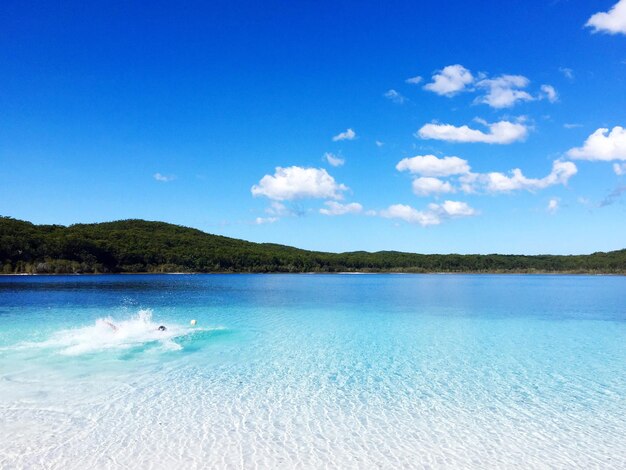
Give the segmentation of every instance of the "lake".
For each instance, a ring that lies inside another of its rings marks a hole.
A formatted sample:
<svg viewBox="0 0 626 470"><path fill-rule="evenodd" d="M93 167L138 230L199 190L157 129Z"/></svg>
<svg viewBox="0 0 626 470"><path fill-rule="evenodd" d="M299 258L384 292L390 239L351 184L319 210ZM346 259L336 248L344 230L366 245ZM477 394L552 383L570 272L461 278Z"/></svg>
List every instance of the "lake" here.
<svg viewBox="0 0 626 470"><path fill-rule="evenodd" d="M0 468L12 468L394 468L626 468L626 276L491 275L336 275L147 275L0 277Z"/></svg>

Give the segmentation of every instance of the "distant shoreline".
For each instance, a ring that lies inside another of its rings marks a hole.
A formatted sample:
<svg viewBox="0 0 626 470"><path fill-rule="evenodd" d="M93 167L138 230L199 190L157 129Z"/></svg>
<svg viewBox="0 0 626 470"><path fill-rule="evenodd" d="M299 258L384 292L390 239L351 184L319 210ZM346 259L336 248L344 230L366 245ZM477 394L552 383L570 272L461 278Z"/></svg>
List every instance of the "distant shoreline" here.
<svg viewBox="0 0 626 470"><path fill-rule="evenodd" d="M585 255L437 254L412 253L393 251L355 251L340 253L311 251L288 246L268 243L257 243L205 233L198 230L166 223L140 220L126 220L94 224L80 224L67 227L52 225L35 225L29 222L0 216L0 232L2 239L0 250L0 272L8 274L143 274L246 274L250 273L331 274L335 273L354 274L386 273L445 274L461 273L476 274L626 274L626 249L608 252L597 252Z"/></svg>

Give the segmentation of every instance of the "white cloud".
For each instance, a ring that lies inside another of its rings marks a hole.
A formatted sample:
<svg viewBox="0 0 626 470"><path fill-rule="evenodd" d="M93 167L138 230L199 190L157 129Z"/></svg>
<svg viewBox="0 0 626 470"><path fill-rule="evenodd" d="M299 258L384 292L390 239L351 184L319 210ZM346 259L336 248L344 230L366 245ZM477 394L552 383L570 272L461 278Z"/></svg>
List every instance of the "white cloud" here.
<svg viewBox="0 0 626 470"><path fill-rule="evenodd" d="M468 173L470 169L467 161L455 156L448 156L441 158L431 155L426 155L422 156L417 156L410 158L403 158L396 166L397 171L406 171L424 176L435 177L442 177L451 175Z"/></svg>
<svg viewBox="0 0 626 470"><path fill-rule="evenodd" d="M593 32L602 32L610 34L626 34L626 0L620 0L607 12L598 12L591 16L585 25L587 27L593 28Z"/></svg>
<svg viewBox="0 0 626 470"><path fill-rule="evenodd" d="M583 125L578 123L566 123L562 125L564 126L563 127L567 129L571 129L576 128L583 127Z"/></svg>
<svg viewBox="0 0 626 470"><path fill-rule="evenodd" d="M328 162L331 166L336 167L344 165L345 161L344 159L332 153L328 152L323 155L324 160Z"/></svg>
<svg viewBox="0 0 626 470"><path fill-rule="evenodd" d="M260 181L258 185L252 186L251 191L254 196L264 196L270 199L280 201L307 198L315 198L338 199L342 198L342 192L348 189L345 185L337 183L333 177L324 169L310 168L306 168L295 166L286 168L277 167L273 176L271 175L265 175Z"/></svg>
<svg viewBox="0 0 626 470"><path fill-rule="evenodd" d="M384 142L377 140L376 139L375 143L377 147L381 147L384 146Z"/></svg>
<svg viewBox="0 0 626 470"><path fill-rule="evenodd" d="M559 70L568 80L574 80L574 73L572 69L570 68L564 67L560 67Z"/></svg>
<svg viewBox="0 0 626 470"><path fill-rule="evenodd" d="M501 121L494 123L487 123L483 121L478 121L487 126L490 131L486 133L480 130L472 129L465 125L459 127L448 124L426 124L418 131L417 136L423 139L427 139L442 140L452 142L479 142L493 144L507 144L525 139L528 133L528 127L524 124L519 122Z"/></svg>
<svg viewBox="0 0 626 470"><path fill-rule="evenodd" d="M558 160L554 161L550 174L542 178L527 178L518 167L505 174L500 172L480 173L473 173L467 161L456 157L450 157L438 158L432 155L427 155L402 159L396 166L396 170L409 172L421 175L412 182L414 193L419 196L444 193L452 193L458 190L469 193L485 192L489 193L508 192L519 190L535 191L559 184L566 184L571 177L577 173L577 168L575 164L568 161ZM453 181L444 181L438 177L452 177ZM452 184L457 183L460 185L456 187Z"/></svg>
<svg viewBox="0 0 626 470"><path fill-rule="evenodd" d="M611 130L604 128L599 128L587 138L582 147L574 148L570 149L566 154L573 159L600 161L626 160L626 129L620 126L616 126Z"/></svg>
<svg viewBox="0 0 626 470"><path fill-rule="evenodd" d="M423 81L423 78L420 76L414 76L416 77L412 77L405 80L406 83L411 84L417 85Z"/></svg>
<svg viewBox="0 0 626 470"><path fill-rule="evenodd" d="M450 183L434 177L420 177L413 180L412 185L414 194L421 196L427 196L433 194L449 193L454 192L454 190Z"/></svg>
<svg viewBox="0 0 626 470"><path fill-rule="evenodd" d="M465 217L477 215L477 212L466 203L457 201L450 201L446 200L443 204L429 204L428 210L418 210L408 205L399 204L391 205L387 209L380 211L379 215L385 218L395 218L403 220L409 223L415 223L423 226L436 225L440 224L443 220L452 218Z"/></svg>
<svg viewBox="0 0 626 470"><path fill-rule="evenodd" d="M154 174L153 177L156 181L163 182L168 182L173 181L176 177L172 175L164 175L158 172Z"/></svg>
<svg viewBox="0 0 626 470"><path fill-rule="evenodd" d="M410 223L416 223L424 226L433 225L437 225L441 223L440 217L435 213L428 211L420 211L408 205L399 204L395 204L390 206L386 209L380 212L380 216L387 218L398 218Z"/></svg>
<svg viewBox="0 0 626 470"><path fill-rule="evenodd" d="M461 189L465 192L472 193L478 191L484 191L494 193L521 190L535 191L559 184L566 185L570 178L576 174L578 170L575 164L568 161L554 160L551 173L544 177L539 179L526 177L519 168L513 169L508 175L499 172L483 173L469 173L460 177Z"/></svg>
<svg viewBox="0 0 626 470"><path fill-rule="evenodd" d="M356 138L356 134L354 130L350 128L349 128L345 131L340 133L332 138L333 141L354 140Z"/></svg>
<svg viewBox="0 0 626 470"><path fill-rule="evenodd" d="M464 91L469 84L473 83L474 79L470 71L461 65L457 64L447 66L437 73L432 76L432 82L425 85L424 89L431 91L439 95L442 95L450 97L460 92Z"/></svg>
<svg viewBox="0 0 626 470"><path fill-rule="evenodd" d="M613 165L613 169L616 175L620 176L625 175L626 175L626 163L614 163Z"/></svg>
<svg viewBox="0 0 626 470"><path fill-rule="evenodd" d="M551 198L548 203L546 209L549 213L553 214L557 212L559 210L560 206L560 202L558 198Z"/></svg>
<svg viewBox="0 0 626 470"><path fill-rule="evenodd" d="M357 203L353 203L343 204L333 201L327 201L324 203L328 208L323 208L318 211L322 214L332 216L343 215L353 213L358 213L362 212L363 208L361 204Z"/></svg>
<svg viewBox="0 0 626 470"><path fill-rule="evenodd" d="M258 225L270 223L273 223L279 220L279 218L277 217L258 217L255 219L255 223Z"/></svg>
<svg viewBox="0 0 626 470"><path fill-rule="evenodd" d="M517 102L526 101L532 101L534 98L527 92L521 89L527 87L530 83L527 77L519 75L504 75L491 79L483 79L476 83L476 87L488 90L485 95L477 98L476 102L486 104L494 108L506 108L514 106Z"/></svg>
<svg viewBox="0 0 626 470"><path fill-rule="evenodd" d="M447 200L442 204L429 204L430 210L438 212L447 216L448 217L464 217L477 215L477 211L464 202Z"/></svg>
<svg viewBox="0 0 626 470"><path fill-rule="evenodd" d="M441 95L450 97L464 91L475 91L479 90L483 93L474 100L475 103L484 103L495 109L509 108L521 102L547 99L551 102L557 101L558 94L552 85L542 85L540 94L534 95L525 90L530 84L530 80L522 75L505 74L488 79L486 73L479 73L475 78L470 71L461 65L457 64L445 67L432 76L433 82L426 84L423 88ZM571 79L574 77L571 69L561 68L561 72Z"/></svg>
<svg viewBox="0 0 626 470"><path fill-rule="evenodd" d="M406 98L394 89L391 89L386 92L385 92L383 96L387 98L393 102L394 103L399 104L403 104L406 100Z"/></svg>
<svg viewBox="0 0 626 470"><path fill-rule="evenodd" d="M544 84L542 85L541 86L542 98L546 98L550 103L553 103L558 101L558 94L556 90L553 86Z"/></svg>

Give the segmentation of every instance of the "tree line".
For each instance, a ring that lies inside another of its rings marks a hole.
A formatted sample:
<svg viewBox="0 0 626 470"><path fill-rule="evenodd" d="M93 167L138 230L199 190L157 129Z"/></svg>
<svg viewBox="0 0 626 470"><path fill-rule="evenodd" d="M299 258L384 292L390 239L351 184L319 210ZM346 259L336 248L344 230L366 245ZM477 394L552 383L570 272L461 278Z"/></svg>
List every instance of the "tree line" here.
<svg viewBox="0 0 626 470"><path fill-rule="evenodd" d="M8 217L0 217L0 273L7 274L156 273L179 272L225 273L378 272L410 272L415 273L438 272L509 273L599 273L626 274L626 249L612 252L565 256L553 255L526 256L522 255L499 255L417 254L392 251L332 253L309 251L281 245L256 243L205 233L199 230L161 222L130 220L93 224L59 225L38 225Z"/></svg>

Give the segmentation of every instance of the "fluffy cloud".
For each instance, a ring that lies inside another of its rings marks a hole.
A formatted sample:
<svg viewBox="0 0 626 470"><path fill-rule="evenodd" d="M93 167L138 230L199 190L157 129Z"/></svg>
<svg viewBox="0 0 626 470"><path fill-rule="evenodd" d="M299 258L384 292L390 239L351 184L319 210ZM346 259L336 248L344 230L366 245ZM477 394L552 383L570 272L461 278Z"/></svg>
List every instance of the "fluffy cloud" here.
<svg viewBox="0 0 626 470"><path fill-rule="evenodd" d="M403 220L409 223L415 223L423 226L436 225L440 224L443 220L452 218L465 217L477 215L476 211L464 202L446 200L443 204L429 204L428 210L418 210L408 205L398 204L392 205L378 214L386 218L394 218Z"/></svg>
<svg viewBox="0 0 626 470"><path fill-rule="evenodd" d="M614 163L613 165L613 169L616 175L620 176L625 175L626 175L626 163Z"/></svg>
<svg viewBox="0 0 626 470"><path fill-rule="evenodd" d="M332 138L333 141L354 140L356 138L356 134L354 130L350 128L349 128L345 131L340 133Z"/></svg>
<svg viewBox="0 0 626 470"><path fill-rule="evenodd" d="M429 205L430 210L436 211L448 217L464 217L477 215L477 211L470 207L467 203L458 201L454 201L446 200L442 205L434 204Z"/></svg>
<svg viewBox="0 0 626 470"><path fill-rule="evenodd" d="M469 172L470 168L467 161L455 156L448 156L441 158L431 155L425 155L423 156L417 156L410 158L403 158L396 166L397 171L406 171L424 176L435 177L441 177L459 174L464 174Z"/></svg>
<svg viewBox="0 0 626 470"><path fill-rule="evenodd" d="M573 162L558 160L554 161L551 173L542 178L527 178L518 167L507 174L498 172L482 173L473 173L467 161L457 157L448 157L438 158L432 155L426 155L403 159L396 165L395 169L421 175L412 182L414 193L419 196L424 196L433 194L450 193L460 190L467 193L486 192L490 193L507 192L518 190L539 190L557 184L566 184L571 177L577 173L577 167ZM459 186L455 188L451 182L438 179L442 177L453 177L454 182L458 182Z"/></svg>
<svg viewBox="0 0 626 470"><path fill-rule="evenodd" d="M491 79L484 79L477 82L476 87L486 90L486 95L476 98L476 102L486 104L494 108L506 108L514 106L517 102L526 101L532 101L534 98L527 92L521 89L527 87L530 82L526 77L519 75L504 75Z"/></svg>
<svg viewBox="0 0 626 470"><path fill-rule="evenodd" d="M347 214L354 213L360 213L363 209L362 205L358 203L354 203L342 204L335 201L327 201L324 203L328 208L323 208L318 211L324 215L334 216Z"/></svg>
<svg viewBox="0 0 626 470"><path fill-rule="evenodd" d="M620 0L607 12L600 12L591 16L585 25L587 27L593 28L593 32L602 32L610 34L626 34L626 0Z"/></svg>
<svg viewBox="0 0 626 470"><path fill-rule="evenodd" d="M450 97L464 91L480 91L482 94L476 98L473 102L486 104L495 109L509 108L521 102L538 100L546 98L551 102L555 102L557 97L556 90L550 85L542 85L540 94L534 95L525 90L530 84L530 80L522 75L505 74L491 78L484 73L479 73L476 77L467 69L459 64L447 66L432 76L432 83L425 84L423 88L441 95ZM570 69L563 69L567 76L573 76ZM419 80L414 82L409 79L408 83L419 83ZM421 76L416 78L421 80Z"/></svg>
<svg viewBox="0 0 626 470"><path fill-rule="evenodd" d="M483 173L469 173L460 177L461 189L466 192L471 193L478 191L484 191L494 193L521 190L535 191L559 184L567 184L570 178L576 174L578 170L574 163L560 160L554 161L551 173L542 178L529 178L525 176L519 168L514 169L507 175L499 172Z"/></svg>
<svg viewBox="0 0 626 470"><path fill-rule="evenodd" d="M416 223L424 226L433 225L437 225L441 223L440 217L436 214L429 211L420 211L408 205L399 204L395 204L380 212L380 215L385 218L398 218L410 223Z"/></svg>
<svg viewBox="0 0 626 470"><path fill-rule="evenodd" d="M394 103L399 104L403 104L406 100L406 98L394 89L391 89L386 92L385 92L383 96L387 98L393 102Z"/></svg>
<svg viewBox="0 0 626 470"><path fill-rule="evenodd" d="M154 174L153 177L156 181L163 182L169 182L175 179L176 177L172 175L164 175L158 172Z"/></svg>
<svg viewBox="0 0 626 470"><path fill-rule="evenodd" d="M324 154L324 160L328 162L331 166L336 167L344 165L345 161L345 160L338 156L332 153L328 152Z"/></svg>
<svg viewBox="0 0 626 470"><path fill-rule="evenodd" d="M295 166L286 168L277 167L273 176L271 175L265 175L260 181L258 185L252 186L251 191L254 196L264 196L270 199L280 201L307 198L342 199L342 192L348 189L345 185L337 183L333 177L324 169L310 168L306 168Z"/></svg>
<svg viewBox="0 0 626 470"><path fill-rule="evenodd" d="M546 209L549 213L553 214L557 212L559 210L559 206L560 202L558 198L551 198L548 203Z"/></svg>
<svg viewBox="0 0 626 470"><path fill-rule="evenodd" d="M611 130L604 128L599 128L587 138L582 147L574 148L570 149L567 153L568 156L575 159L598 161L626 160L626 129L620 126L616 126Z"/></svg>
<svg viewBox="0 0 626 470"><path fill-rule="evenodd" d="M433 194L449 193L454 192L454 190L450 183L434 177L421 177L413 180L412 184L413 192L419 196L427 196Z"/></svg>
<svg viewBox="0 0 626 470"><path fill-rule="evenodd" d="M412 77L404 81L407 83L416 85L422 82L423 78L420 76L414 76L416 77Z"/></svg>
<svg viewBox="0 0 626 470"><path fill-rule="evenodd" d="M461 65L457 64L447 66L437 73L432 76L432 82L425 85L424 89L431 91L437 94L450 97L460 92L464 91L469 84L473 83L474 79L470 71Z"/></svg>
<svg viewBox="0 0 626 470"><path fill-rule="evenodd" d="M427 124L417 131L417 136L423 139L430 139L447 141L452 142L477 142L493 144L507 144L525 139L528 133L528 127L520 122L501 121L494 123L487 123L483 121L479 121L489 129L489 132L484 132L480 130L472 129L465 125L459 127L448 124Z"/></svg>
<svg viewBox="0 0 626 470"><path fill-rule="evenodd" d="M544 84L542 85L541 86L541 90L542 94L541 97L547 99L550 103L554 103L558 101L558 94L556 90L553 86Z"/></svg>

